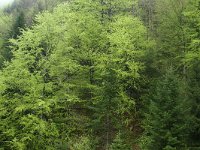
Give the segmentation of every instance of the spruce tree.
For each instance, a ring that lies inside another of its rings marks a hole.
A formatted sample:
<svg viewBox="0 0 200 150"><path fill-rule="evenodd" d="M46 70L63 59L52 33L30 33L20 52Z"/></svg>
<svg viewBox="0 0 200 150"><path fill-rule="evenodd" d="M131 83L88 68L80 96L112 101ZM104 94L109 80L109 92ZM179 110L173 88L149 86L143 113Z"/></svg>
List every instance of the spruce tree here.
<svg viewBox="0 0 200 150"><path fill-rule="evenodd" d="M144 130L144 134L141 140L141 145L142 149L153 150L167 150L183 149L187 148L186 141L188 135L188 131L189 117L188 119L189 111L189 107L186 102L186 100L183 96L181 89L180 90L181 85L177 78L173 73L173 71L169 71L166 75L154 83L149 92L150 93L146 100L149 101L148 107L148 111L145 114L145 119L143 123Z"/></svg>
<svg viewBox="0 0 200 150"><path fill-rule="evenodd" d="M126 143L123 139L122 134L119 132L116 136L111 145L109 149L110 150L131 150L131 147L128 145Z"/></svg>
<svg viewBox="0 0 200 150"><path fill-rule="evenodd" d="M25 28L25 16L23 11L22 11L20 12L19 12L18 16L17 16L15 21L14 22L13 26L12 33L11 33L13 38L17 38L17 36L21 35L21 30Z"/></svg>
<svg viewBox="0 0 200 150"><path fill-rule="evenodd" d="M184 12L185 21L185 25L184 27L187 34L188 43L187 46L187 52L183 60L184 63L187 64L188 70L188 76L189 92L190 92L189 96L191 100L192 107L192 111L191 119L192 121L190 131L190 138L189 142L191 145L191 147L200 147L200 142L199 144L200 138L200 95L199 91L200 87L200 81L199 76L200 68L199 63L200 57L199 52L200 54L200 29L199 31L200 25L200 17L199 19L200 11L200 4L199 0L189 0L189 2L187 8Z"/></svg>

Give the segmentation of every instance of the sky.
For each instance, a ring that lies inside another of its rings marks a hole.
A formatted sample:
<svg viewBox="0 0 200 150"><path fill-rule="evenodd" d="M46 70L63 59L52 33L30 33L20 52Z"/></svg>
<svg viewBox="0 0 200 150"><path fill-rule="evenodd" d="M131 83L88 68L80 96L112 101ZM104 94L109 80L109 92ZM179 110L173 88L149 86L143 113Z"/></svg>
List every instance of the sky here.
<svg viewBox="0 0 200 150"><path fill-rule="evenodd" d="M4 6L12 2L14 0L0 0L0 7Z"/></svg>

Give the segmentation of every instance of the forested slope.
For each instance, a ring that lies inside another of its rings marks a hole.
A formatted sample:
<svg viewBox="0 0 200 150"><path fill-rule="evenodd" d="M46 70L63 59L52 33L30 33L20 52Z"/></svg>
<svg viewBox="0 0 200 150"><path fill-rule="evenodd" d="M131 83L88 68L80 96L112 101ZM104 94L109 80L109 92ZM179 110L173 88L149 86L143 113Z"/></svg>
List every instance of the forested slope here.
<svg viewBox="0 0 200 150"><path fill-rule="evenodd" d="M0 16L0 52L1 56L0 87L0 149L5 150L129 150L196 150L200 149L200 55L200 0L82 0L15 0L11 5L2 9Z"/></svg>

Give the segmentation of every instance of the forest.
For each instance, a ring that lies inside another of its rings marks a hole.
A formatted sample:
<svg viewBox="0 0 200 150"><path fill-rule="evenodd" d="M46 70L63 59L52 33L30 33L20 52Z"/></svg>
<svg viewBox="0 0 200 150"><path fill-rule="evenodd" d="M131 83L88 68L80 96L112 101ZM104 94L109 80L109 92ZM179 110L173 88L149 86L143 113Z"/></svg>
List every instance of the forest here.
<svg viewBox="0 0 200 150"><path fill-rule="evenodd" d="M10 4L0 8L0 150L200 150L200 0L15 0Z"/></svg>

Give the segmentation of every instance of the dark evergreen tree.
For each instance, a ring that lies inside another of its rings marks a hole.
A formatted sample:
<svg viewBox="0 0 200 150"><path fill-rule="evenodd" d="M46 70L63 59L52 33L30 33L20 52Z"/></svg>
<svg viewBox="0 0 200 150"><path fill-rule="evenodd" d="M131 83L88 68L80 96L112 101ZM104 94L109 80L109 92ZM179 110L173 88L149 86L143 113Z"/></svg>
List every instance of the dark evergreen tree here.
<svg viewBox="0 0 200 150"><path fill-rule="evenodd" d="M186 65L187 63L188 73L187 71L187 76L189 87L189 96L191 100L192 108L192 113L190 117L192 121L191 123L190 130L190 137L188 142L190 143L191 147L198 147L200 148L200 101L200 80L199 76L200 72L200 63L199 65L200 58L200 54L199 56L200 50L200 1L198 0L189 0L189 2L187 6L187 8L184 12L185 22L185 31L187 34L187 38L188 42L187 47L187 52L183 60Z"/></svg>
<svg viewBox="0 0 200 150"><path fill-rule="evenodd" d="M145 119L143 123L144 130L144 134L141 140L141 145L142 149L147 150L167 150L184 149L187 147L186 142L188 134L189 114L189 105L188 105L180 87L182 86L180 81L178 79L173 73L173 71L169 70L166 75L154 83L149 92L148 101L149 101L148 106L148 110L145 114Z"/></svg>
<svg viewBox="0 0 200 150"><path fill-rule="evenodd" d="M11 33L13 38L16 38L21 35L21 31L24 27L25 29L25 16L23 11L21 11L17 17L13 25L13 28L12 33Z"/></svg>
<svg viewBox="0 0 200 150"><path fill-rule="evenodd" d="M131 146L126 144L126 142L123 138L122 134L119 132L116 136L111 145L109 150L131 150Z"/></svg>
<svg viewBox="0 0 200 150"><path fill-rule="evenodd" d="M190 133L189 135L189 139L188 143L189 143L191 147L199 147L200 149L200 142L199 144L200 138L200 92L199 94L200 88L200 76L199 78L200 70L200 65L197 61L196 63L193 63L192 67L189 68L189 70L190 70L188 74L189 78L188 84L189 86L189 91L188 89L189 95L189 99L190 97L192 107L191 112L191 116L189 116L191 120L190 129L189 128Z"/></svg>

